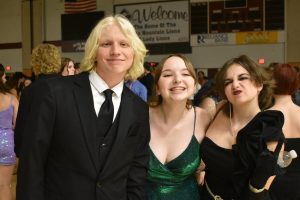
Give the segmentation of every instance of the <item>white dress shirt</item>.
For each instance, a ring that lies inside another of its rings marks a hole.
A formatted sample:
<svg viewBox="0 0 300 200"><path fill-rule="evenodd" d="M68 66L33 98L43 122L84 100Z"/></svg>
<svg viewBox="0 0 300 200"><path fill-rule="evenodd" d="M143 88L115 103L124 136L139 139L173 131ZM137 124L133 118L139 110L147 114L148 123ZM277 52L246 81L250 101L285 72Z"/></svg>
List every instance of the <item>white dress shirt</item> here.
<svg viewBox="0 0 300 200"><path fill-rule="evenodd" d="M114 115L113 120L114 120L118 112L120 106L121 98L122 90L123 92L124 81L122 81L114 87L113 88L109 88L108 86L102 78L93 70L92 70L89 75L89 78L91 86L94 104L95 113L98 115L102 104L103 104L105 100L105 96L103 92L104 91L107 89L109 89L113 90L114 93L112 95L112 100L114 107Z"/></svg>

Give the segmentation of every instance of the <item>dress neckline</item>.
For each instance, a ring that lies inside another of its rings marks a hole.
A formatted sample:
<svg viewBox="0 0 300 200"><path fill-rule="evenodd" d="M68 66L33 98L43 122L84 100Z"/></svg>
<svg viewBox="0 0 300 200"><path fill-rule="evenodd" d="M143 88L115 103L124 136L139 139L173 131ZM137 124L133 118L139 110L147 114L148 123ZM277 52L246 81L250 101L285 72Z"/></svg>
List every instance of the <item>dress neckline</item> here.
<svg viewBox="0 0 300 200"><path fill-rule="evenodd" d="M264 112L268 112L268 110L266 111L261 111L256 114L246 125L237 132L236 139L237 141L237 138L241 136L243 133L244 135L246 131L243 130L245 130L254 123L256 118L262 113ZM203 138L207 138L212 144L221 149L223 149L228 151L232 151L234 147L236 144L237 143L233 144L232 143L232 148L228 149L230 148L225 148L218 145L210 138L206 136Z"/></svg>
<svg viewBox="0 0 300 200"><path fill-rule="evenodd" d="M194 138L196 141L198 145L199 143L196 137L195 136L196 117L196 109L197 108L193 107L194 113L194 119L193 134L186 148L177 156L171 160L163 164L157 157L152 150L150 146L149 149L150 147L150 151L155 159L156 160L162 165L165 166L172 162L178 158L182 156L182 154L184 154L187 150L191 144Z"/></svg>
<svg viewBox="0 0 300 200"><path fill-rule="evenodd" d="M210 142L212 144L222 150L229 151L233 151L233 148L228 148L222 147L218 145L210 138L206 136L205 136L203 140L203 141L206 140ZM232 146L236 145L237 144L233 144Z"/></svg>
<svg viewBox="0 0 300 200"><path fill-rule="evenodd" d="M191 139L189 143L185 149L177 156L169 161L168 161L164 163L161 162L154 153L150 147L150 151L152 155L153 155L154 159L158 161L161 165L166 166L178 159L183 156L183 155L189 148L192 143L193 140L196 140L197 144L199 144L200 145L194 134L193 134Z"/></svg>

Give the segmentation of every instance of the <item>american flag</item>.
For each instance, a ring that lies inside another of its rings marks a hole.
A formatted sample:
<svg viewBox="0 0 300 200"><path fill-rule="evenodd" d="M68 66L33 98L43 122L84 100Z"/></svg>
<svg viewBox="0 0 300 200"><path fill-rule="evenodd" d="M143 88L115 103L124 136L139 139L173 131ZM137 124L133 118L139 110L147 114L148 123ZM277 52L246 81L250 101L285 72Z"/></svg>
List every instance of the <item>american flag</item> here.
<svg viewBox="0 0 300 200"><path fill-rule="evenodd" d="M65 12L66 13L70 13L68 14L75 13L82 13L95 11L97 7L96 4L96 0L65 0L64 6Z"/></svg>

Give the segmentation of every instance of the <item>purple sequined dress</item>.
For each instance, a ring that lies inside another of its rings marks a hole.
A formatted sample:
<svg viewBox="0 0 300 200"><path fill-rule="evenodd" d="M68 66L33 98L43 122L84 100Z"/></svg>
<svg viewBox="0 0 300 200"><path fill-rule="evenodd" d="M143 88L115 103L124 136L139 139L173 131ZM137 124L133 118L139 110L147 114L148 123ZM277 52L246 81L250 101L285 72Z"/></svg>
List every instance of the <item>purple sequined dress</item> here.
<svg viewBox="0 0 300 200"><path fill-rule="evenodd" d="M16 157L14 151L14 136L12 120L13 120L13 106L11 105L6 109L2 111L0 111L0 165L12 165L16 163Z"/></svg>

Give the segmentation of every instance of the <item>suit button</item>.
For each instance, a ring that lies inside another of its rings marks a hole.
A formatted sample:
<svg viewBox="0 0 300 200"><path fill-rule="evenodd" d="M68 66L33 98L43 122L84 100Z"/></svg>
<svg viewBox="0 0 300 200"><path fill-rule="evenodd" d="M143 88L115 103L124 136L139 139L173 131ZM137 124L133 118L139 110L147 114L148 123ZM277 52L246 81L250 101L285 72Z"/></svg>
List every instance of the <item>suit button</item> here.
<svg viewBox="0 0 300 200"><path fill-rule="evenodd" d="M102 184L99 182L97 182L97 187L100 188L102 187Z"/></svg>
<svg viewBox="0 0 300 200"><path fill-rule="evenodd" d="M105 148L106 146L105 142L104 144L103 142L100 146L100 148Z"/></svg>

